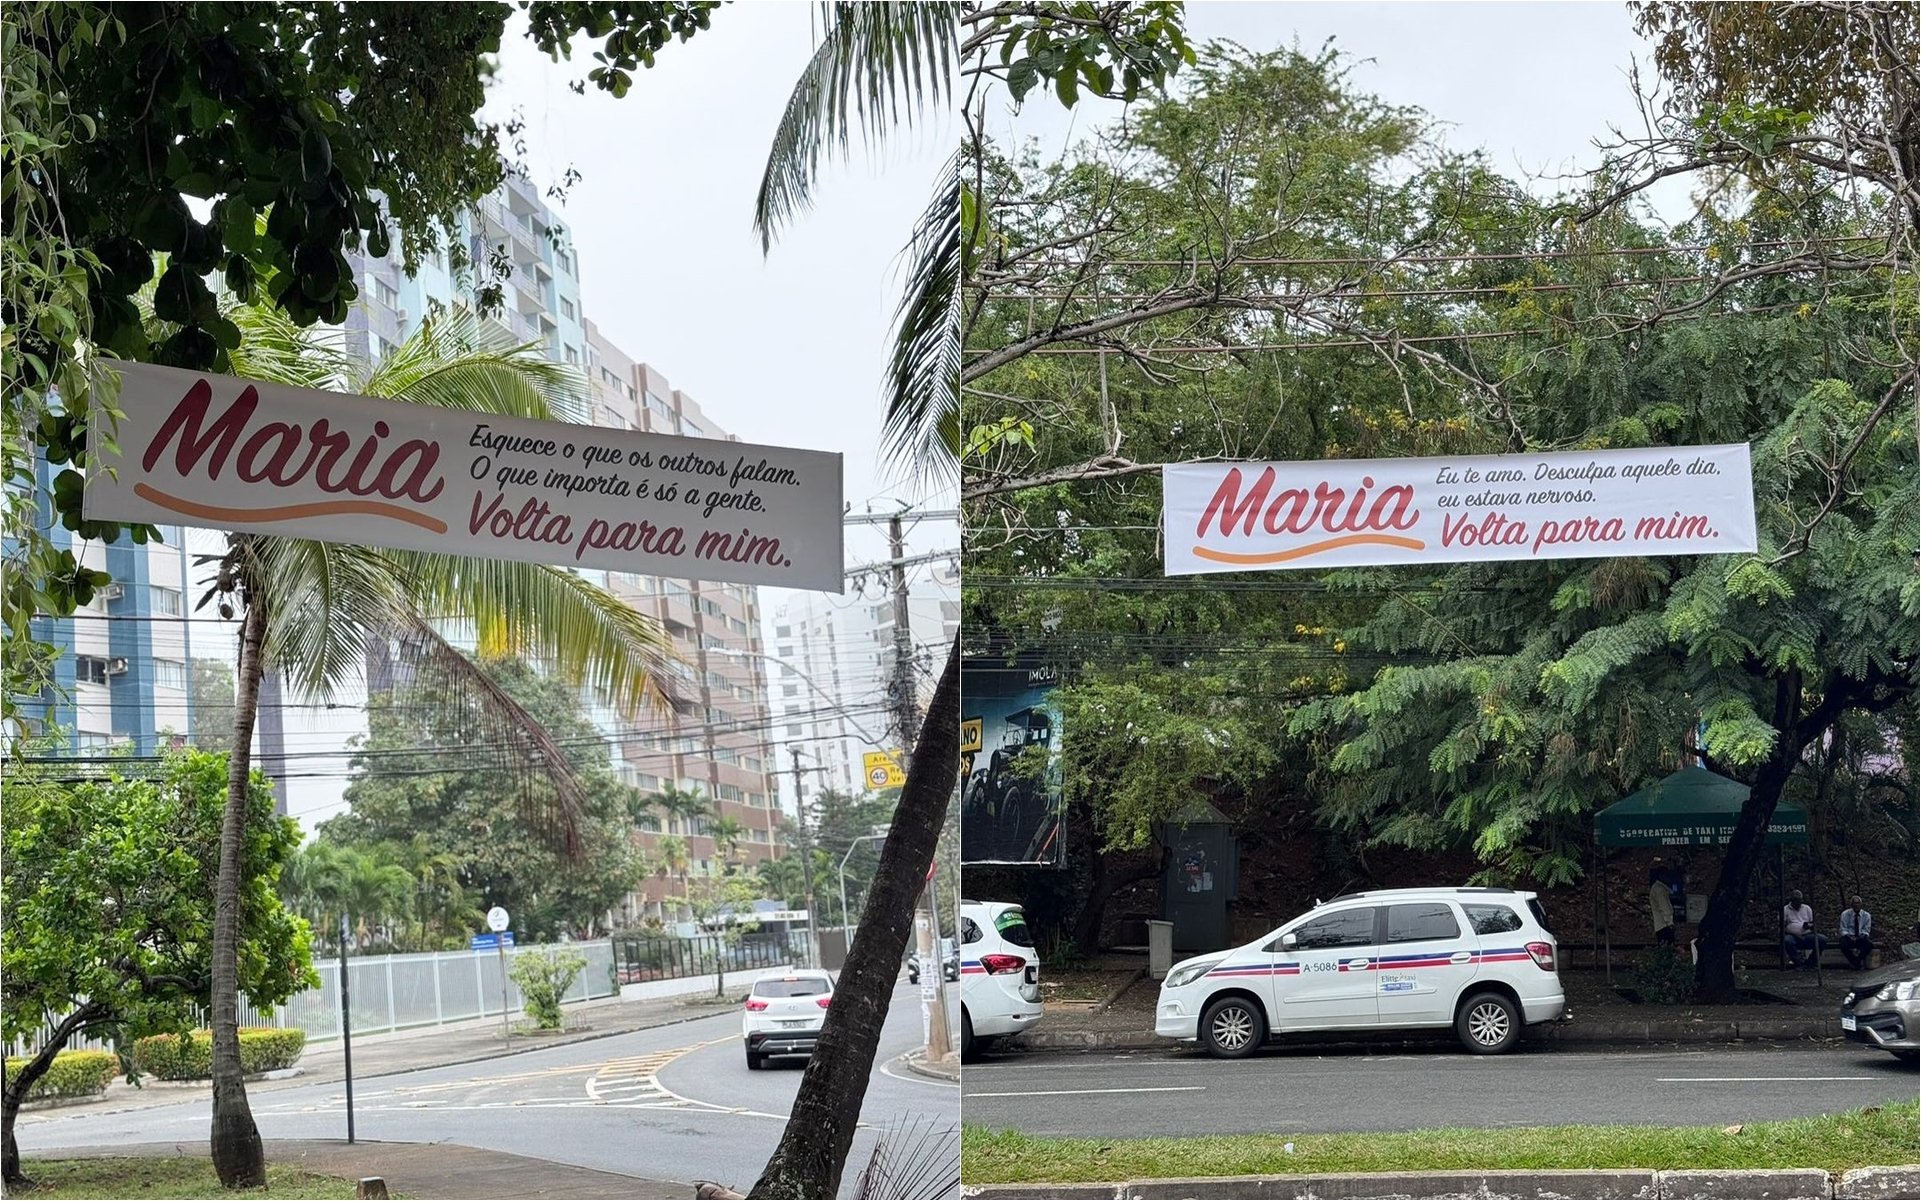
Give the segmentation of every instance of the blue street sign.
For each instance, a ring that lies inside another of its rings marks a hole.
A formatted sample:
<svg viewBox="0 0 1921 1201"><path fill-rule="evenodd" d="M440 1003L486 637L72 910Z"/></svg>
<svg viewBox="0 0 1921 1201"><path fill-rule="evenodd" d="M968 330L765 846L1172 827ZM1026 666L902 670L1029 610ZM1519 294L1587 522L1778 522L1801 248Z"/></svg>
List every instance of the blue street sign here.
<svg viewBox="0 0 1921 1201"><path fill-rule="evenodd" d="M470 939L470 949L475 952L494 951L502 947L511 948L515 945L513 931L506 931L499 934L492 933L473 935Z"/></svg>

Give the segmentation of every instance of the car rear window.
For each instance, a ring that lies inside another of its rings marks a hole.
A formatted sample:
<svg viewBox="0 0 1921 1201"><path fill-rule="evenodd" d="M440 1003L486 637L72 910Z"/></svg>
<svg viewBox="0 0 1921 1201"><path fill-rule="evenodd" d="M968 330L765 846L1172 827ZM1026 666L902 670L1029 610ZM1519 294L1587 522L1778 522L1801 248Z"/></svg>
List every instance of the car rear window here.
<svg viewBox="0 0 1921 1201"><path fill-rule="evenodd" d="M796 977L775 979L764 979L756 982L753 988L753 995L760 997L778 998L801 997L825 994L831 990L827 978L815 976Z"/></svg>
<svg viewBox="0 0 1921 1201"><path fill-rule="evenodd" d="M1518 914L1505 905L1469 903L1462 905L1476 934L1483 935L1516 931L1521 929L1523 924Z"/></svg>
<svg viewBox="0 0 1921 1201"><path fill-rule="evenodd" d="M1537 898L1530 898L1527 903L1535 920L1542 930L1547 931L1551 929L1545 909Z"/></svg>
<svg viewBox="0 0 1921 1201"><path fill-rule="evenodd" d="M1016 906L1003 911L994 918L994 925L1001 937L1011 944L1029 949L1034 945L1021 909Z"/></svg>

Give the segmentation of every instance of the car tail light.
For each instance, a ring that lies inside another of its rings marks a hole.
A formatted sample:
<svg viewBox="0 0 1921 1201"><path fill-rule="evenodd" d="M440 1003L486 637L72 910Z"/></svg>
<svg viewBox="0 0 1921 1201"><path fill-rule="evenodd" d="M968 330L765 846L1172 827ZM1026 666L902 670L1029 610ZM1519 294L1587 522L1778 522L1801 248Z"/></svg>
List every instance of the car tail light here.
<svg viewBox="0 0 1921 1201"><path fill-rule="evenodd" d="M981 960L981 966L987 974L994 975L1021 972L1026 968L1026 960L1022 957L1005 954L995 953L984 955Z"/></svg>
<svg viewBox="0 0 1921 1201"><path fill-rule="evenodd" d="M1537 967L1542 970L1551 972L1556 970L1554 951L1553 945L1545 942L1531 942L1526 945L1527 950Z"/></svg>
<svg viewBox="0 0 1921 1201"><path fill-rule="evenodd" d="M819 1008L826 1009L830 1006L831 996L822 996L815 999Z"/></svg>
<svg viewBox="0 0 1921 1201"><path fill-rule="evenodd" d="M745 1003L745 1009L750 1012L759 1012L767 1010L770 1007L768 1001L750 997Z"/></svg>

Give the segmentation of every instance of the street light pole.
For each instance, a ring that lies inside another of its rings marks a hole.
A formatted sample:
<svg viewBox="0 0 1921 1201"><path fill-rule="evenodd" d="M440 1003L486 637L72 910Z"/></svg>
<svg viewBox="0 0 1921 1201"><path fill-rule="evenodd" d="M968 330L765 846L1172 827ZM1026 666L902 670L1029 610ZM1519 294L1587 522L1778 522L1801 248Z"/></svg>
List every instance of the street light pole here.
<svg viewBox="0 0 1921 1201"><path fill-rule="evenodd" d="M884 829L879 829L871 833L855 837L850 843L841 861L839 869L839 881L842 923L844 943L843 953L851 949L851 939L846 938L846 932L851 925L846 889L845 873L848 862L855 848L860 842L879 838L883 840L888 832Z"/></svg>

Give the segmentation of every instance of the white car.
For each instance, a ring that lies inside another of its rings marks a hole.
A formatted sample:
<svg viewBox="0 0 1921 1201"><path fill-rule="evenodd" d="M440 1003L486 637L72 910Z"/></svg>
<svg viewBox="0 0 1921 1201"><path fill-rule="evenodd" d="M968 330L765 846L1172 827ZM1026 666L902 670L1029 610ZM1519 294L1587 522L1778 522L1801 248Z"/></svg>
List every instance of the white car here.
<svg viewBox="0 0 1921 1201"><path fill-rule="evenodd" d="M960 915L961 1050L963 1059L970 1058L977 1044L1026 1030L1042 1017L1043 1007L1040 998L1038 957L1020 906L1001 902L962 901Z"/></svg>
<svg viewBox="0 0 1921 1201"><path fill-rule="evenodd" d="M1565 1016L1565 995L1557 971L1557 944L1534 893L1492 888L1421 888L1348 894L1322 905L1245 946L1186 959L1172 967L1162 984L1155 1021L1158 1036L1199 1043L1214 1057L1239 1058L1252 1054L1273 1035L1309 1032L1452 1028L1468 1051L1490 1055L1512 1049L1525 1025L1557 1020Z"/></svg>
<svg viewBox="0 0 1921 1201"><path fill-rule="evenodd" d="M742 1026L747 1068L761 1070L766 1059L773 1056L811 1056L834 993L834 979L824 972L805 970L765 975L755 982L744 1005Z"/></svg>

